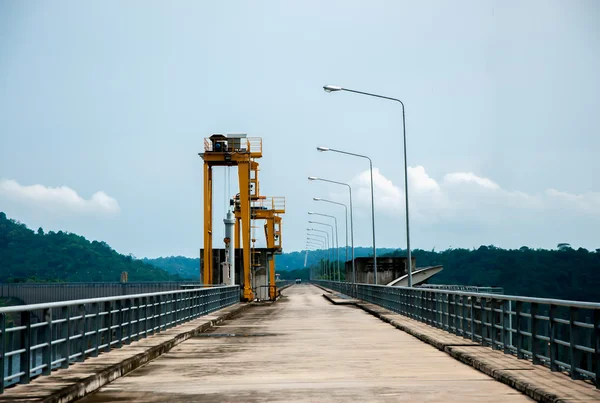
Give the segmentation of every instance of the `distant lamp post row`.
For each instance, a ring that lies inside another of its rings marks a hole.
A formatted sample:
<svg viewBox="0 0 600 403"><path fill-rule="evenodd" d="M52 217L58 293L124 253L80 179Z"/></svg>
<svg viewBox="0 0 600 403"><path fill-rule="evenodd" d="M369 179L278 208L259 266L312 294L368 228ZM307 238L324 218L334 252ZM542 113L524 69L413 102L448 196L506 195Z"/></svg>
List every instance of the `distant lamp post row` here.
<svg viewBox="0 0 600 403"><path fill-rule="evenodd" d="M343 91L379 98L394 101L400 103L402 107L403 133L404 155L405 196L406 224L407 250L407 262L408 282L408 286L412 288L412 264L410 243L409 216L408 187L407 162L406 132L405 115L405 107L403 102L399 99L360 91L354 90L332 85L326 85L322 88L327 92L334 92ZM374 218L373 220L373 247L375 248ZM371 172L371 189L373 189L372 174L372 169ZM351 154L362 157L366 157L361 155ZM354 270L354 257L353 259L353 272ZM324 152L326 148L322 146ZM375 262L375 254L374 256L374 264Z"/></svg>
<svg viewBox="0 0 600 403"><path fill-rule="evenodd" d="M354 246L353 233L354 235L353 226L353 215L352 192L351 187L349 184L322 178L311 176L307 178L311 181L322 181L335 184L342 185L348 187L349 192L350 208L350 216L351 228L350 232L351 234L352 268L352 283L356 283L355 257L354 254ZM340 203L333 202L319 198L315 198L315 200L320 201L324 201L336 204L344 205Z"/></svg>
<svg viewBox="0 0 600 403"><path fill-rule="evenodd" d="M338 277L338 281L341 281L341 273L339 265L339 239L337 222L337 218L334 216L320 213L312 212L308 212L309 215L316 215L331 218L334 220L335 228L335 237L336 245L335 243L336 251L336 262ZM332 238L333 236L333 228L331 225L323 223L313 221L309 221L309 223L313 223L317 224L326 225L330 226L332 229ZM334 278L335 280L335 275Z"/></svg>
<svg viewBox="0 0 600 403"><path fill-rule="evenodd" d="M376 250L375 227L374 200L374 194L373 173L372 160L368 156L339 150L331 148L321 146L316 148L318 151L325 152L329 151L363 158L365 158L369 161L370 171L371 198L372 225L373 252L374 281L375 284L377 284L377 255Z"/></svg>
<svg viewBox="0 0 600 403"><path fill-rule="evenodd" d="M330 251L329 232L321 230L312 228L307 228L308 234L307 232L307 236L316 237L317 237L324 240L325 246L327 250L327 257L329 263L331 260ZM328 263L326 270L327 272L331 271L329 269L329 265ZM325 236L314 233L316 232L325 234Z"/></svg>

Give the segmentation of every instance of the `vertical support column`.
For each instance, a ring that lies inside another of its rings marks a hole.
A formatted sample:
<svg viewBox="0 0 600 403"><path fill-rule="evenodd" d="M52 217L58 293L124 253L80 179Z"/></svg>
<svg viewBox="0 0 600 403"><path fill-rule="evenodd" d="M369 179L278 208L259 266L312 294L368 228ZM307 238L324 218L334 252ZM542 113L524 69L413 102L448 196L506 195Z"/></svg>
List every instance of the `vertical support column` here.
<svg viewBox="0 0 600 403"><path fill-rule="evenodd" d="M250 206L250 180L250 161L246 162L239 162L238 167L238 173L240 189L240 208L242 239L243 261L243 279L244 283L243 294L243 299L246 301L250 301L254 299L251 282L251 273L250 234L251 227Z"/></svg>
<svg viewBox="0 0 600 403"><path fill-rule="evenodd" d="M213 264L212 257L212 205L213 202L212 197L212 168L206 161L204 164L204 242L203 263L204 261L202 277L203 275L203 284L208 285L213 285L213 272L212 268Z"/></svg>
<svg viewBox="0 0 600 403"><path fill-rule="evenodd" d="M579 328L574 324L578 319L578 308L571 306L570 309L569 321L570 344L569 352L570 358L571 371L570 375L573 380L582 379L577 369L581 362L581 352L575 347L579 341Z"/></svg>
<svg viewBox="0 0 600 403"><path fill-rule="evenodd" d="M543 351L540 351L539 347L539 343L537 338L538 334L538 320L536 317L538 314L538 303L531 303L531 313L530 311L531 317L531 346L530 344L532 355L532 362L536 365L540 365L541 361L538 355L543 354Z"/></svg>
<svg viewBox="0 0 600 403"><path fill-rule="evenodd" d="M555 372L559 370L558 364L556 362L558 355L558 346L555 341L557 332L557 324L555 320L557 307L554 305L550 305L549 310L549 336L550 340L549 345L549 349L550 367L551 371Z"/></svg>
<svg viewBox="0 0 600 403"><path fill-rule="evenodd" d="M595 364L595 379L597 387L600 387L600 309L593 309L593 321L594 327L592 335L593 345L594 351L593 356L593 360Z"/></svg>
<svg viewBox="0 0 600 403"><path fill-rule="evenodd" d="M48 344L42 349L42 363L46 365L43 369L42 372L43 375L50 375L51 371L52 353L52 337L53 333L52 324L52 312L51 308L43 310L44 320L47 323L43 330L42 335L42 341Z"/></svg>
<svg viewBox="0 0 600 403"><path fill-rule="evenodd" d="M236 216L235 223L235 249L240 249L241 247L240 224L240 222L241 218L237 217Z"/></svg>
<svg viewBox="0 0 600 403"><path fill-rule="evenodd" d="M6 330L6 316L4 313L0 313L0 334L1 332L0 339L0 394L4 393L4 379L6 375L5 372L5 357L6 351L5 347L7 343Z"/></svg>
<svg viewBox="0 0 600 403"><path fill-rule="evenodd" d="M25 373L19 377L19 383L24 384L28 384L30 381L31 357L31 311L23 311L21 314L21 326L25 327L20 332L20 347L25 351L19 354L20 360L20 370Z"/></svg>
<svg viewBox="0 0 600 403"><path fill-rule="evenodd" d="M523 347L523 336L521 332L522 326L522 309L523 301L516 301L515 306L515 318L516 340L517 358L522 359L524 358Z"/></svg>
<svg viewBox="0 0 600 403"><path fill-rule="evenodd" d="M274 301L276 298L276 294L275 273L275 255L273 255L271 260L269 260L269 296L270 300Z"/></svg>
<svg viewBox="0 0 600 403"><path fill-rule="evenodd" d="M506 315L507 315L507 310L508 301L502 301L502 311L501 315L502 333L501 339L503 346L503 350L504 354L509 354L510 352L509 346L510 342L507 333L507 323L508 319ZM510 312L508 314L510 317ZM510 311L509 307L508 311Z"/></svg>

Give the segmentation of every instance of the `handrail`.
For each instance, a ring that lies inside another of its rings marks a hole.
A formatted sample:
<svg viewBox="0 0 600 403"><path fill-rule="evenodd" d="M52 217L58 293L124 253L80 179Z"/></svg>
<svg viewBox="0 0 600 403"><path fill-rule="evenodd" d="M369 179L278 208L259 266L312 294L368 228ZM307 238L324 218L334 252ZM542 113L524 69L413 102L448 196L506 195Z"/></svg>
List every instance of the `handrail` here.
<svg viewBox="0 0 600 403"><path fill-rule="evenodd" d="M517 358L531 360L533 364L547 366L553 371L567 371L573 379L588 379L600 387L600 303L484 293L465 292L431 288L399 287L318 280L313 282L363 301L369 302L414 319L508 354L515 354Z"/></svg>
<svg viewBox="0 0 600 403"><path fill-rule="evenodd" d="M186 289L180 290L167 291L152 293L133 294L108 297L91 298L87 299L72 300L38 304L22 305L0 308L0 314L4 313L8 313L37 310L62 307L73 305L89 304L94 303L106 302L136 298L140 298L152 296L156 296L194 292L196 289L189 290ZM204 286L199 286L198 289L204 289ZM222 287L209 287L212 288L224 288ZM224 286L226 288L232 286Z"/></svg>
<svg viewBox="0 0 600 403"><path fill-rule="evenodd" d="M32 378L41 375L50 375L52 370L58 368L67 368L71 362L80 361L151 335L239 302L240 298L240 286L215 286L189 289L54 302L0 308L0 394L8 386L15 383L29 383Z"/></svg>

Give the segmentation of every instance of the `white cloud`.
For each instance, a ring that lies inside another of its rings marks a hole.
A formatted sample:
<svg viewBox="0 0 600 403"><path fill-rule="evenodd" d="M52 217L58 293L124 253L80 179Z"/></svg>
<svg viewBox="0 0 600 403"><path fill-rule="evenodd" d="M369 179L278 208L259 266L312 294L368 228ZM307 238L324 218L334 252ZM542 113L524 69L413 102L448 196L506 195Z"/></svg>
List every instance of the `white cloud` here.
<svg viewBox="0 0 600 403"><path fill-rule="evenodd" d="M549 209L560 215L566 207L571 212L575 211L586 215L600 216L600 192L591 192L580 194L573 194L552 189L538 194L531 194L519 191L505 190L489 178L481 177L471 172L455 172L444 175L442 181L438 183L434 178L430 177L422 166L408 168L410 207L410 216L424 223L461 220L488 223L511 218L518 214L548 213ZM375 168L373 172L375 201L375 205L379 214L395 217L404 217L404 185L397 186ZM370 207L370 178L369 171L364 171L352 179L352 183L356 209L360 211Z"/></svg>
<svg viewBox="0 0 600 403"><path fill-rule="evenodd" d="M482 187L493 190L500 188L499 185L487 178L483 178L476 175L470 172L459 172L455 173L452 173L445 175L444 180L445 183L451 184L470 183L474 183Z"/></svg>
<svg viewBox="0 0 600 403"><path fill-rule="evenodd" d="M90 199L85 199L78 195L76 191L66 186L56 187L49 187L37 184L28 186L19 184L18 181L2 179L0 182L0 199L6 199L14 201L18 203L27 204L37 208L55 211L79 214L115 214L119 213L120 209L118 202L101 190L93 194Z"/></svg>

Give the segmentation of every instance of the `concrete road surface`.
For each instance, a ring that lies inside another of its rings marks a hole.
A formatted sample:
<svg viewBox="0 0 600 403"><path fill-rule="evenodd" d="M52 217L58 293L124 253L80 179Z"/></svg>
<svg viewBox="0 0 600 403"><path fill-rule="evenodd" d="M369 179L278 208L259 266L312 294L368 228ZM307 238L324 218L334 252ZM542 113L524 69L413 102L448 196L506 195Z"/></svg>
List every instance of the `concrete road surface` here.
<svg viewBox="0 0 600 403"><path fill-rule="evenodd" d="M202 335L186 341L159 358L106 386L80 401L86 403L103 402L330 402L526 402L531 400L508 386L502 384L432 347L353 306L335 306L325 300L319 288L305 284L291 286L283 292L284 296L275 304L256 306Z"/></svg>

